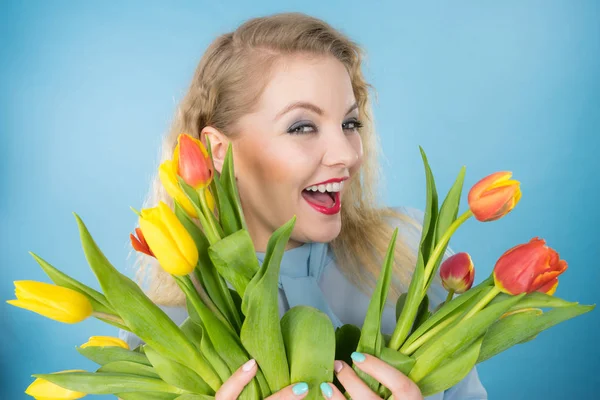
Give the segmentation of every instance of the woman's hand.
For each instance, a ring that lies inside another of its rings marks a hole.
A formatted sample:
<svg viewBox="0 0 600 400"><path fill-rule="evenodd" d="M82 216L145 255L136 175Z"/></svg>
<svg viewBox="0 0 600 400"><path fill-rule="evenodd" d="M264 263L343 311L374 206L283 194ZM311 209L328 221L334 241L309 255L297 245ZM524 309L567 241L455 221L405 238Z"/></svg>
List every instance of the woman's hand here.
<svg viewBox="0 0 600 400"><path fill-rule="evenodd" d="M423 396L420 390L416 384L398 370L381 360L371 355L359 353L353 353L353 358L354 362L357 367L377 380L391 391L394 399L399 400L422 400ZM349 365L342 361L336 360L334 366L337 378L347 391L352 399L368 400L381 399L381 397L375 393L363 382ZM320 386L324 397L329 400L346 400L343 394L332 383L325 383Z"/></svg>
<svg viewBox="0 0 600 400"><path fill-rule="evenodd" d="M215 395L215 400L236 400L245 387L252 379L255 375L258 369L255 360L250 360L240 367L218 390ZM297 383L284 388L264 400L297 400L306 397L308 390L308 385L305 383Z"/></svg>

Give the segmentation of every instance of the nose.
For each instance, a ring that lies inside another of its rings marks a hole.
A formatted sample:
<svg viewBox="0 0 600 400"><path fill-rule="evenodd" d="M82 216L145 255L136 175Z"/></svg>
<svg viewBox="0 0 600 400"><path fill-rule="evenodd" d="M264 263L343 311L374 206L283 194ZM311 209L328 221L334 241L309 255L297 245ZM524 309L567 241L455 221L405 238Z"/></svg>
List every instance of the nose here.
<svg viewBox="0 0 600 400"><path fill-rule="evenodd" d="M349 169L357 163L359 159L359 151L351 138L360 143L360 138L357 133L348 134L342 129L333 129L328 135L324 135L324 143L322 143L323 147L325 150L322 161L324 165L333 167L340 166Z"/></svg>

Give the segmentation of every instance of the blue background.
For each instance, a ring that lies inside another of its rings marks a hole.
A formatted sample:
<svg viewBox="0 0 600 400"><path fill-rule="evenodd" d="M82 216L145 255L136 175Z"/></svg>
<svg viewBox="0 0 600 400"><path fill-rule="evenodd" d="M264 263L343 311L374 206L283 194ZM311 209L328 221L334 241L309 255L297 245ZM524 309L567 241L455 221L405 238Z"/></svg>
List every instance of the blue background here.
<svg viewBox="0 0 600 400"><path fill-rule="evenodd" d="M425 190L418 144L427 151L441 194L447 191L462 165L468 166L464 192L481 177L497 170L511 170L522 183L523 200L508 217L489 225L470 221L455 236L451 244L456 251L470 251L477 266L477 283L490 273L496 258L509 248L539 235L570 264L562 278L556 295L586 304L597 303L599 247L597 243L600 110L600 1L431 2L427 5L404 2L332 2L303 0L290 2L261 1L221 4L217 2L129 2L3 1L0 5L0 232L1 236L0 307L2 326L0 341L0 383L2 398L21 399L32 374L77 368L93 370L94 366L74 350L92 335L115 335L115 328L91 319L79 325L60 324L4 303L13 297L13 280L48 280L27 251L33 251L76 278L98 288L80 248L73 211L81 215L106 255L118 268L132 275L128 236L137 221L129 206L140 207L157 164L159 145L203 51L218 34L234 29L247 18L283 11L302 11L324 19L364 46L369 54L364 70L380 96L374 112L386 158L387 192L381 194L387 204L423 207ZM491 399L555 399L596 397L600 352L597 342L600 314L597 310L542 333L536 341L515 347L478 367Z"/></svg>

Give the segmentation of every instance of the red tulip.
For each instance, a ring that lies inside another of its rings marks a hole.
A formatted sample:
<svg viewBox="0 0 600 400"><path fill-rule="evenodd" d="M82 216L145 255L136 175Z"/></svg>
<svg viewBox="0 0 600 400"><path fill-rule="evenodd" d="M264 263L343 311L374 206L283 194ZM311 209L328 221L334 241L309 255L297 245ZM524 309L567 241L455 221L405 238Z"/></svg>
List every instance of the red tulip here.
<svg viewBox="0 0 600 400"><path fill-rule="evenodd" d="M483 222L493 221L498 219L509 213L516 205L519 201L521 197L520 185L519 181L508 179L512 176L512 172L503 171L494 173L482 179L473 186L469 192L468 197L469 206L476 219Z"/></svg>
<svg viewBox="0 0 600 400"><path fill-rule="evenodd" d="M177 168L178 175L189 185L197 190L206 187L211 183L213 176L213 170L212 163L207 150L201 141L186 134L180 134L178 138L178 143L175 150L173 161Z"/></svg>
<svg viewBox="0 0 600 400"><path fill-rule="evenodd" d="M558 283L557 277L567 269L567 264L565 260L560 260L557 252L545 245L544 240L537 237L532 239L527 243L518 245L505 252L498 260L494 268L493 274L496 287L501 291L510 294L515 295L537 291L543 291L552 294Z"/></svg>
<svg viewBox="0 0 600 400"><path fill-rule="evenodd" d="M464 252L453 255L445 260L440 267L440 275L442 280L442 284L445 289L460 294L470 289L474 281L474 274L475 272L472 260L469 254Z"/></svg>
<svg viewBox="0 0 600 400"><path fill-rule="evenodd" d="M136 251L144 253L150 256L155 257L152 251L149 247L140 228L135 228L135 230L137 237L130 233L130 237L132 246Z"/></svg>

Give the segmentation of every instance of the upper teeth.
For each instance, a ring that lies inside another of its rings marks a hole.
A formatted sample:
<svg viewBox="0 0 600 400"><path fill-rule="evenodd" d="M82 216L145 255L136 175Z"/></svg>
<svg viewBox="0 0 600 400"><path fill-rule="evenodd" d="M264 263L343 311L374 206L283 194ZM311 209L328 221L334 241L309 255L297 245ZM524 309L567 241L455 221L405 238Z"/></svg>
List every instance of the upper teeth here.
<svg viewBox="0 0 600 400"><path fill-rule="evenodd" d="M321 184L322 185L314 185L307 188L306 189L306 190L313 191L317 191L324 193L325 191L330 192L338 192L342 190L344 185L344 182L341 182L337 183L329 183L325 185Z"/></svg>

